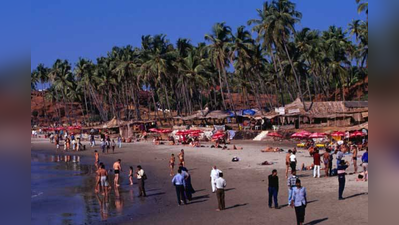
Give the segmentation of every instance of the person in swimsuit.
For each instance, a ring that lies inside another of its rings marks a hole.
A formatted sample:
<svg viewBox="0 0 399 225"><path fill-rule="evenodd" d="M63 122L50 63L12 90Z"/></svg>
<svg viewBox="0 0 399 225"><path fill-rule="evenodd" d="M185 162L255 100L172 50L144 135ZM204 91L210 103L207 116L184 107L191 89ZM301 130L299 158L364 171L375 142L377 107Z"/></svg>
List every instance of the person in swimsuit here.
<svg viewBox="0 0 399 225"><path fill-rule="evenodd" d="M133 184L133 177L134 171L132 166L130 166L129 175L129 179L131 187Z"/></svg>
<svg viewBox="0 0 399 225"><path fill-rule="evenodd" d="M354 173L357 174L358 168L357 162L358 152L358 147L355 145L352 146L353 150L352 153L353 155L353 159L352 157L354 168Z"/></svg>
<svg viewBox="0 0 399 225"><path fill-rule="evenodd" d="M175 159L175 155L173 154L172 154L169 162L170 172L170 176L174 176Z"/></svg>
<svg viewBox="0 0 399 225"><path fill-rule="evenodd" d="M101 168L99 169L98 174L100 178L100 184L102 188L103 193L107 192L107 189L111 188L109 186L109 184L107 178L108 178L108 174L106 170L105 169L105 165L103 164L101 164Z"/></svg>
<svg viewBox="0 0 399 225"><path fill-rule="evenodd" d="M115 172L114 185L117 187L121 186L119 184L119 175L122 170L121 165L121 159L119 159L113 164L114 174Z"/></svg>
<svg viewBox="0 0 399 225"><path fill-rule="evenodd" d="M286 179L288 179L288 175L290 166L290 157L292 153L292 151L293 150L289 149L287 154L286 155L285 161L286 165Z"/></svg>
<svg viewBox="0 0 399 225"><path fill-rule="evenodd" d="M326 179L329 175L329 165L330 153L330 149L327 148L324 154L323 155L323 160L325 168L325 171Z"/></svg>
<svg viewBox="0 0 399 225"><path fill-rule="evenodd" d="M98 170L99 167L99 154L97 150L93 151L95 152L95 165Z"/></svg>
<svg viewBox="0 0 399 225"><path fill-rule="evenodd" d="M185 167L184 152L184 150L182 149L179 155L178 155L180 163L180 166L181 164L184 168Z"/></svg>

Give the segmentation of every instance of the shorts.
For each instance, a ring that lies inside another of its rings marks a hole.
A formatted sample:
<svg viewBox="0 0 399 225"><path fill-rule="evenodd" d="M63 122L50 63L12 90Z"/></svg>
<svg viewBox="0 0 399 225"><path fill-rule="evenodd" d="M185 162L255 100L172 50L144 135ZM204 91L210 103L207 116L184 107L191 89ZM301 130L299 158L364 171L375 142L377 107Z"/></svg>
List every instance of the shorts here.
<svg viewBox="0 0 399 225"><path fill-rule="evenodd" d="M107 180L107 176L101 176L100 180L101 186L106 187L110 186L109 185L108 181Z"/></svg>
<svg viewBox="0 0 399 225"><path fill-rule="evenodd" d="M353 157L353 160L357 160L357 157Z"/></svg>
<svg viewBox="0 0 399 225"><path fill-rule="evenodd" d="M118 170L114 170L115 175L116 174L120 174L120 171Z"/></svg>

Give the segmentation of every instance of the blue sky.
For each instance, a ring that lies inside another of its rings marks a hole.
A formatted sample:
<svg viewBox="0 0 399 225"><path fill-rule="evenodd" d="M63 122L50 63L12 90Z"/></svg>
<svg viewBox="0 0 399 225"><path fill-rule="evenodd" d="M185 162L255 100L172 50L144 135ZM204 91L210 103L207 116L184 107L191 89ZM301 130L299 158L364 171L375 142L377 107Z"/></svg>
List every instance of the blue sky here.
<svg viewBox="0 0 399 225"><path fill-rule="evenodd" d="M194 43L204 41L204 35L210 32L213 24L217 22L225 22L234 29L241 25L245 25L248 20L256 17L256 9L261 8L264 1L260 0L67 0L36 0L31 2L30 31L31 57L31 68L35 68L40 62L50 67L57 58L66 59L74 64L80 56L94 60L98 57L105 54L114 46L123 46L127 45L140 46L142 35L164 33L173 43L180 37L188 38ZM332 1L316 0L296 0L297 9L303 13L302 23L296 28L309 27L313 29L325 30L331 25L341 26L345 28L352 19L363 18L357 14L357 6L354 0L336 0Z"/></svg>

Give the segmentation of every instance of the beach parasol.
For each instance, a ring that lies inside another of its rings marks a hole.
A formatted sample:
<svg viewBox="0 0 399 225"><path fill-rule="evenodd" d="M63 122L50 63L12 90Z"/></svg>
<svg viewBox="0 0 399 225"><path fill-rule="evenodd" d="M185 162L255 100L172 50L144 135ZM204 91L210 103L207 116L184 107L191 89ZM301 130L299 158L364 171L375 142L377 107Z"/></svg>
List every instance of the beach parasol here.
<svg viewBox="0 0 399 225"><path fill-rule="evenodd" d="M267 136L272 137L277 137L281 138L284 137L280 134L276 132L270 132L272 133L268 133Z"/></svg>
<svg viewBox="0 0 399 225"><path fill-rule="evenodd" d="M79 130L83 128L79 125L77 125L73 127L75 128L73 129L78 129Z"/></svg>
<svg viewBox="0 0 399 225"><path fill-rule="evenodd" d="M159 130L158 133L163 133L164 134L171 133L174 131L167 129L161 129L163 130Z"/></svg>
<svg viewBox="0 0 399 225"><path fill-rule="evenodd" d="M190 136L193 137L199 137L200 135L200 133L191 133Z"/></svg>
<svg viewBox="0 0 399 225"><path fill-rule="evenodd" d="M63 127L57 127L56 130L58 131L65 130L65 128Z"/></svg>
<svg viewBox="0 0 399 225"><path fill-rule="evenodd" d="M178 131L178 133L177 131L175 135L180 135L181 136L183 135L187 135L190 134L186 131Z"/></svg>
<svg viewBox="0 0 399 225"><path fill-rule="evenodd" d="M312 134L308 137L311 138L323 138L328 135L324 133L317 133L317 132Z"/></svg>
<svg viewBox="0 0 399 225"><path fill-rule="evenodd" d="M293 138L307 138L310 136L306 133L298 132L299 133L295 133L290 137Z"/></svg>
<svg viewBox="0 0 399 225"><path fill-rule="evenodd" d="M363 137L365 134L363 132L359 131L357 131L353 132L351 135L350 133L350 138L359 137Z"/></svg>
<svg viewBox="0 0 399 225"><path fill-rule="evenodd" d="M74 126L70 126L66 129L70 130L74 130L76 128Z"/></svg>
<svg viewBox="0 0 399 225"><path fill-rule="evenodd" d="M150 132L158 132L158 129L154 128L149 129Z"/></svg>
<svg viewBox="0 0 399 225"><path fill-rule="evenodd" d="M212 138L213 139L219 139L224 137L226 135L223 133L217 133L213 135Z"/></svg>
<svg viewBox="0 0 399 225"><path fill-rule="evenodd" d="M188 132L191 134L199 133L197 134L202 133L204 132L201 130L190 130Z"/></svg>
<svg viewBox="0 0 399 225"><path fill-rule="evenodd" d="M345 136L345 132L340 132L336 131L338 132L334 132L330 135L333 137L344 137Z"/></svg>

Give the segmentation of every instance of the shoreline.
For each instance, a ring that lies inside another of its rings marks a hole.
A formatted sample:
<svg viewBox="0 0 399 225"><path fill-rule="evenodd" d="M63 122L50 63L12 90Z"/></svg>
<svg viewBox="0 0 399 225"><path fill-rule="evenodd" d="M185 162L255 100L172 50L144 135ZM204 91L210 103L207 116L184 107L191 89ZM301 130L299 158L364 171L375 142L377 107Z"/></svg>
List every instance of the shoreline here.
<svg viewBox="0 0 399 225"><path fill-rule="evenodd" d="M260 149L277 143L246 141L233 141L240 147L245 147L240 151L228 151L219 149L201 148L195 148L184 146L153 145L152 142L143 143L124 143L122 149L116 149L116 154L100 155L100 160L108 163L121 157L122 161L124 183L127 182L127 168L131 165L136 166L140 163L149 176L146 185L149 197L140 203L140 208L136 212L116 218L111 222L126 224L132 223L163 224L174 224L176 220L176 215L180 215L181 219L192 224L203 224L211 222L219 224L261 224L267 222L275 224L290 224L295 222L295 211L286 206L279 210L269 209L267 205L267 177L273 169L278 169L280 184L279 202L281 206L287 205L287 192L285 176L285 153L261 153ZM337 197L338 182L336 177L315 179L311 175L311 171L300 171L298 174L307 189L310 203L307 211L306 222L322 220L322 224L350 223L357 224L368 224L368 218L368 201L368 183L354 182L355 175L347 175L347 185L344 196L353 196L342 202L338 202ZM168 160L173 152L176 156L183 147L187 166L192 176L194 189L198 192L194 194L193 202L187 206L177 207L175 192L169 175ZM217 203L216 198L210 191L209 173L212 165L216 165L224 172L227 183L226 202L227 210L221 213L215 212ZM54 145L50 145L48 140L40 141L32 140L33 152L38 147L44 147L38 152L56 153ZM304 162L307 166L313 160L308 155L307 151L301 151L298 155L298 167ZM65 153L83 156L94 159L93 151L100 147L92 148L88 147L86 151ZM260 166L260 162L267 161L276 163L270 166ZM230 160L235 156L240 157L240 162L234 163ZM287 143L282 143L281 147L289 147ZM137 184L132 187L137 194ZM353 171L353 165L348 169L349 173ZM108 168L113 165L106 164Z"/></svg>

